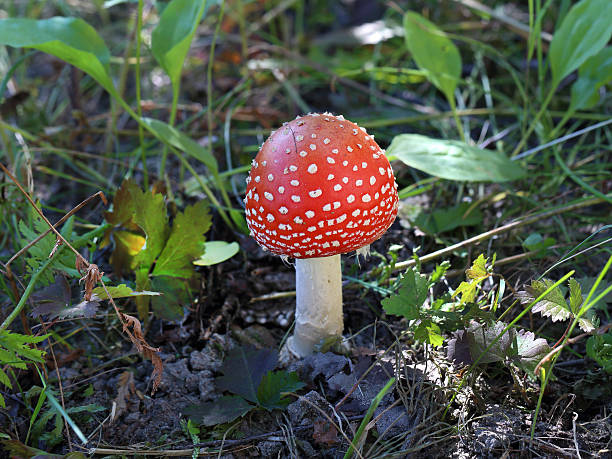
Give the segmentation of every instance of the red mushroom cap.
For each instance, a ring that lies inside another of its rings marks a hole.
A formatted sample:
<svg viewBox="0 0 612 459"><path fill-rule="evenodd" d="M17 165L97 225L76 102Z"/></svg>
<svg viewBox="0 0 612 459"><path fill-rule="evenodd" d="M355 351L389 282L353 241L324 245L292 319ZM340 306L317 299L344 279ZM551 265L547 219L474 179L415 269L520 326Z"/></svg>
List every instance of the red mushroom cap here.
<svg viewBox="0 0 612 459"><path fill-rule="evenodd" d="M299 117L272 133L262 146L253 162L247 184L245 203L247 224L253 236L260 245L274 253L299 258L323 257L349 252L370 244L381 236L393 222L397 214L398 204L397 185L389 162L377 143L364 129L340 116L324 113Z"/></svg>

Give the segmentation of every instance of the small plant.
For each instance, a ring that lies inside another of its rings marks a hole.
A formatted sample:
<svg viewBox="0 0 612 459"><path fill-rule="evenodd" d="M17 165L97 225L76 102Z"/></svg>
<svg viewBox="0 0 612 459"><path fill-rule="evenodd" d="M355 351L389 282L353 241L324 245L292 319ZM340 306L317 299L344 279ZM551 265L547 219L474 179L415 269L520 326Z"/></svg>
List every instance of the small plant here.
<svg viewBox="0 0 612 459"><path fill-rule="evenodd" d="M268 410L283 409L290 403L285 394L301 389L304 385L298 378L296 373L283 370L273 371L278 362L278 354L277 350L267 349L258 350L247 347L238 347L229 352L221 368L222 375L216 379L217 389L230 392L235 395L223 396L213 401L189 407L184 413L200 425L210 426L230 422L256 408Z"/></svg>

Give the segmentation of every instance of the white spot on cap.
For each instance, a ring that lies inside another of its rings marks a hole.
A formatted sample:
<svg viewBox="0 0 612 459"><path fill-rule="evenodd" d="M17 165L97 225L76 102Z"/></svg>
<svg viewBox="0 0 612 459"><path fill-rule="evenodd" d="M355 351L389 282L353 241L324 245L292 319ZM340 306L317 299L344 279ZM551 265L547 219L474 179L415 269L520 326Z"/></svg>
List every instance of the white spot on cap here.
<svg viewBox="0 0 612 459"><path fill-rule="evenodd" d="M347 202L350 203L354 202L355 200L355 196L352 194L347 197Z"/></svg>
<svg viewBox="0 0 612 459"><path fill-rule="evenodd" d="M378 169L380 174L384 176L386 171L385 170L383 167L379 167L379 169Z"/></svg>
<svg viewBox="0 0 612 459"><path fill-rule="evenodd" d="M283 194L285 190L286 189L282 186L279 186L278 188L278 192L281 194Z"/></svg>
<svg viewBox="0 0 612 459"><path fill-rule="evenodd" d="M335 160L331 157L328 156L327 158L327 162L331 164L335 164Z"/></svg>
<svg viewBox="0 0 612 459"><path fill-rule="evenodd" d="M307 156L307 152L303 150L299 152L299 154L301 157L305 157Z"/></svg>
<svg viewBox="0 0 612 459"><path fill-rule="evenodd" d="M272 194L268 192L264 192L264 195L267 200L272 201L273 201L274 198Z"/></svg>
<svg viewBox="0 0 612 459"><path fill-rule="evenodd" d="M334 179L334 175L333 174L329 174L327 178L327 180L332 180Z"/></svg>
<svg viewBox="0 0 612 459"><path fill-rule="evenodd" d="M367 168L368 165L367 162L362 162L362 168L365 168L363 169Z"/></svg>
<svg viewBox="0 0 612 459"><path fill-rule="evenodd" d="M279 208L279 212L284 215L288 213L288 209L285 207L283 206Z"/></svg>
<svg viewBox="0 0 612 459"><path fill-rule="evenodd" d="M304 139L303 135L297 135L296 137L296 141L298 141L298 142L303 140Z"/></svg>
<svg viewBox="0 0 612 459"><path fill-rule="evenodd" d="M334 201L336 202L333 202L333 205L334 209L338 209L341 205L342 204L338 201Z"/></svg>
<svg viewBox="0 0 612 459"><path fill-rule="evenodd" d="M315 214L312 210L309 210L305 212L306 217L311 218L313 218Z"/></svg>
<svg viewBox="0 0 612 459"><path fill-rule="evenodd" d="M274 220L274 216L271 214L267 214L267 217L266 217L268 221L269 222L273 222Z"/></svg>
<svg viewBox="0 0 612 459"><path fill-rule="evenodd" d="M301 199L300 196L296 195L292 195L291 198L293 202L300 202Z"/></svg>
<svg viewBox="0 0 612 459"><path fill-rule="evenodd" d="M356 209L352 212L352 216L356 217L359 216L360 212L361 212L360 209Z"/></svg>
<svg viewBox="0 0 612 459"><path fill-rule="evenodd" d="M289 148L288 148L284 151L288 154L291 153L291 149Z"/></svg>
<svg viewBox="0 0 612 459"><path fill-rule="evenodd" d="M336 154L340 151L338 149L332 149L332 153Z"/></svg>
<svg viewBox="0 0 612 459"><path fill-rule="evenodd" d="M348 152L352 152L353 151L352 147L348 146L347 145L347 150Z"/></svg>
<svg viewBox="0 0 612 459"><path fill-rule="evenodd" d="M315 189L317 190L309 191L309 196L313 198L316 198L321 196L322 194L322 190L320 189Z"/></svg>
<svg viewBox="0 0 612 459"><path fill-rule="evenodd" d="M358 166L356 165L355 165L352 170L355 171L359 170L358 169Z"/></svg>
<svg viewBox="0 0 612 459"><path fill-rule="evenodd" d="M342 182L343 180L343 183L347 184L349 182L349 178L347 177L343 177Z"/></svg>
<svg viewBox="0 0 612 459"><path fill-rule="evenodd" d="M338 184L336 184L333 189L335 189L333 190L337 192L340 191L342 188L342 186Z"/></svg>
<svg viewBox="0 0 612 459"><path fill-rule="evenodd" d="M297 216L292 220L297 224L303 224L303 220L298 216Z"/></svg>
<svg viewBox="0 0 612 459"><path fill-rule="evenodd" d="M317 138L316 134L314 133L312 133L311 136L312 139Z"/></svg>
<svg viewBox="0 0 612 459"><path fill-rule="evenodd" d="M356 186L362 186L363 184L363 180L359 179L357 181L356 179L356 183L355 181Z"/></svg>
<svg viewBox="0 0 612 459"><path fill-rule="evenodd" d="M299 186L299 181L294 179L295 180L291 180L290 184L293 186Z"/></svg>
<svg viewBox="0 0 612 459"><path fill-rule="evenodd" d="M328 144L330 143L330 139L329 138L325 138L323 141L323 143L327 145Z"/></svg>
<svg viewBox="0 0 612 459"><path fill-rule="evenodd" d="M357 135L358 133L358 129L353 129L352 131L353 135Z"/></svg>
<svg viewBox="0 0 612 459"><path fill-rule="evenodd" d="M316 151L316 146L315 144L311 144L310 143L309 148L314 151L315 149Z"/></svg>
<svg viewBox="0 0 612 459"><path fill-rule="evenodd" d="M297 166L293 165L290 165L289 168L290 171L294 172L298 170Z"/></svg>
<svg viewBox="0 0 612 459"><path fill-rule="evenodd" d="M340 242L338 241L334 241L336 240L332 241L332 246L337 247L341 246L340 245Z"/></svg>
<svg viewBox="0 0 612 459"><path fill-rule="evenodd" d="M331 205L332 204L328 203L324 205L323 208L324 211L331 211Z"/></svg>
<svg viewBox="0 0 612 459"><path fill-rule="evenodd" d="M274 178L273 174L269 174L268 177L268 179L270 182L274 180Z"/></svg>
<svg viewBox="0 0 612 459"><path fill-rule="evenodd" d="M340 216L337 219L337 223L341 223L346 220L347 216L348 215L344 214Z"/></svg>
<svg viewBox="0 0 612 459"><path fill-rule="evenodd" d="M366 194L362 196L361 199L364 202L370 202L371 200L371 196L368 194Z"/></svg>
<svg viewBox="0 0 612 459"><path fill-rule="evenodd" d="M255 178L255 182L258 183L261 181L261 177L260 176L256 176Z"/></svg>
<svg viewBox="0 0 612 459"><path fill-rule="evenodd" d="M376 178L373 176L371 176L370 179L370 185L374 185L376 182Z"/></svg>
<svg viewBox="0 0 612 459"><path fill-rule="evenodd" d="M314 174L316 173L318 169L316 164L313 163L308 166L308 171L310 174Z"/></svg>
<svg viewBox="0 0 612 459"><path fill-rule="evenodd" d="M316 226L310 226L312 227L309 227L308 226L307 231L312 232L316 231L317 227L316 229Z"/></svg>
<svg viewBox="0 0 612 459"><path fill-rule="evenodd" d="M346 160L345 159L342 163L343 166L347 166L348 165L348 161Z"/></svg>

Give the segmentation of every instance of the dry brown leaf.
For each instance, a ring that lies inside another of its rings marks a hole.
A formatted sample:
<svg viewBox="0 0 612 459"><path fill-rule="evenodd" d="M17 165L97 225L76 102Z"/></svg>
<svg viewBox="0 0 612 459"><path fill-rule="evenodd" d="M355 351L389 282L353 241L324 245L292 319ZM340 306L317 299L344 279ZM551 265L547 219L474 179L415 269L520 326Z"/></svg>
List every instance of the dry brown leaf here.
<svg viewBox="0 0 612 459"><path fill-rule="evenodd" d="M318 444L330 446L334 445L338 443L338 432L334 426L330 422L326 420L315 420L313 426L313 440Z"/></svg>
<svg viewBox="0 0 612 459"><path fill-rule="evenodd" d="M85 289L84 298L86 301L90 301L92 297L92 291L96 286L98 282L102 279L103 273L99 271L98 265L94 264L88 264L85 276L81 278L79 282L85 281ZM77 257L76 268L81 272L78 268L82 267L82 262L79 262L80 257Z"/></svg>
<svg viewBox="0 0 612 459"><path fill-rule="evenodd" d="M120 417L127 409L127 402L136 392L133 373L129 371L125 371L120 376L118 380L117 391L117 395L113 402L115 405L110 422L112 423L116 419Z"/></svg>
<svg viewBox="0 0 612 459"><path fill-rule="evenodd" d="M123 313L120 313L123 320L123 330L128 336L139 352L143 354L144 357L150 359L154 367L151 377L153 378L152 394L155 393L161 381L163 366L161 359L158 354L160 349L150 346L145 340L143 335L140 321L134 317ZM130 326L133 330L133 334L129 329Z"/></svg>

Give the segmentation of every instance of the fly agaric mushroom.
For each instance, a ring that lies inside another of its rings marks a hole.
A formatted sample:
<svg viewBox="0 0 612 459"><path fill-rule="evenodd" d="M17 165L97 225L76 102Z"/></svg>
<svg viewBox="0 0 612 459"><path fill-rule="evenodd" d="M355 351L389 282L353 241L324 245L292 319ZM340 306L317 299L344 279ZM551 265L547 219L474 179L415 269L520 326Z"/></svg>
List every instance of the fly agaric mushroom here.
<svg viewBox="0 0 612 459"><path fill-rule="evenodd" d="M263 248L275 254L295 258L296 278L296 318L294 334L287 343L288 350L300 358L312 353L315 345L327 338L343 334L343 326L340 254L356 250L360 253L367 253L370 244L381 236L393 222L397 214L398 204L397 185L389 162L380 147L364 129L340 116L324 113L299 117L272 133L262 146L253 162L247 182L245 203L247 223L252 235Z"/></svg>

